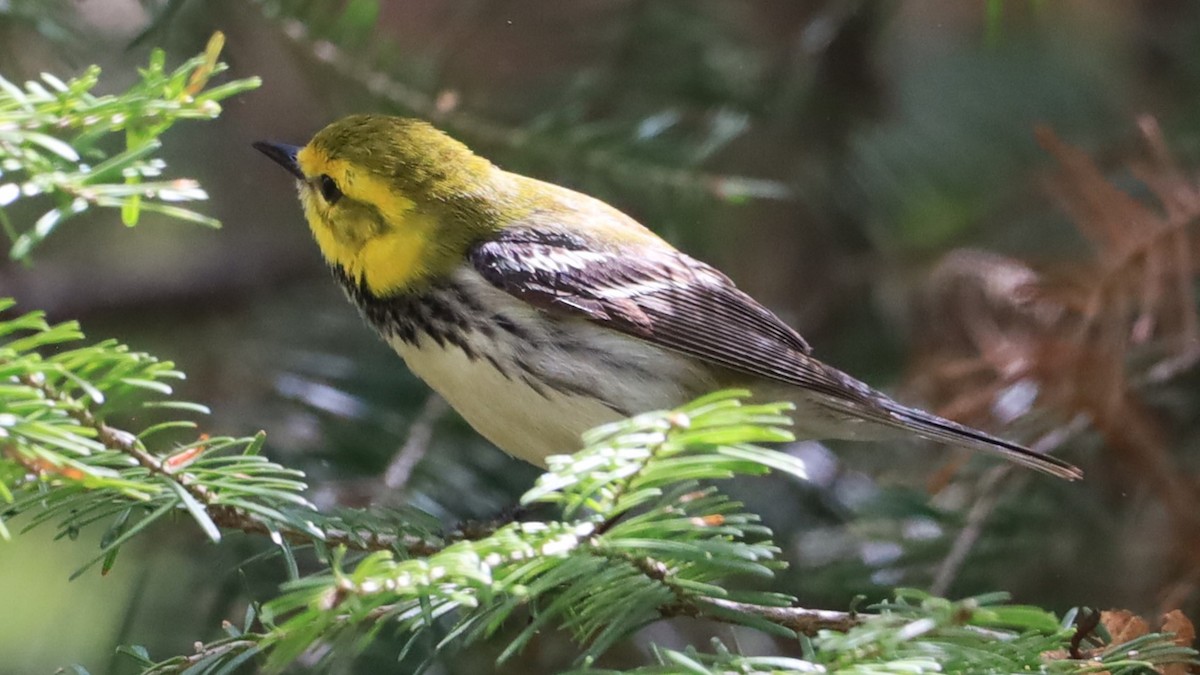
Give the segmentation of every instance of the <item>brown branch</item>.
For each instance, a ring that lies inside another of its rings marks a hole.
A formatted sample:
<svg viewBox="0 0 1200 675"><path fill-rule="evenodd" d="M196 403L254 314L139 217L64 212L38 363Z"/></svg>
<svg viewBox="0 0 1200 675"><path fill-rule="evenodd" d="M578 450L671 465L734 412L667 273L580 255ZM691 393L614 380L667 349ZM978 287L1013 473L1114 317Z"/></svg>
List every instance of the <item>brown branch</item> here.
<svg viewBox="0 0 1200 675"><path fill-rule="evenodd" d="M977 491L975 501L967 515L966 523L957 536L950 549L935 573L930 589L931 594L942 596L946 595L982 532L984 526L994 510L1002 493L1001 488L1007 478L1013 475L1013 465L1000 465L992 468L981 477L976 487ZM1034 451L1044 454L1049 454L1083 432L1087 427L1088 419L1078 415L1067 425L1051 431L1030 446ZM1028 474L1021 473L1020 478L1027 481Z"/></svg>
<svg viewBox="0 0 1200 675"><path fill-rule="evenodd" d="M1196 269L1189 240L1195 225L1200 222L1200 190L1179 169L1170 156L1155 119L1146 115L1138 119L1144 140L1150 151L1150 161L1130 165L1136 177L1148 186L1161 205L1163 213L1157 213L1108 181L1085 153L1064 143L1047 129L1038 129L1038 139L1061 165L1051 189L1083 235L1094 242L1096 262L1095 274L1074 289L1076 306L1083 306L1072 340L1083 345L1106 318L1120 335L1115 345L1121 356L1129 349L1125 342L1145 342L1152 332L1172 330L1177 350L1185 352L1185 363L1194 360L1195 340L1200 328L1191 281ZM1132 326L1125 325L1133 314L1138 315Z"/></svg>
<svg viewBox="0 0 1200 675"><path fill-rule="evenodd" d="M414 467L427 450L433 435L433 427L450 409L444 398L436 394L430 394L410 426L406 441L396 454L385 471L380 486L389 491L398 490L406 484Z"/></svg>
<svg viewBox="0 0 1200 675"><path fill-rule="evenodd" d="M597 553L632 565L646 576L666 586L675 597L675 601L659 608L661 618L686 617L711 620L738 625L744 625L728 615L713 609L752 615L788 629L798 634L814 636L821 630L834 630L844 632L861 623L863 615L854 612L760 605L717 598L696 598L673 582L669 568L661 562L652 558L618 554L596 549Z"/></svg>
<svg viewBox="0 0 1200 675"><path fill-rule="evenodd" d="M210 643L195 642L192 654L178 656L149 668L143 671L143 675L153 675L185 672L200 662L243 652L260 647L260 640L266 636L255 634L249 640L247 636L232 639L228 638Z"/></svg>
<svg viewBox="0 0 1200 675"><path fill-rule="evenodd" d="M59 402L69 415L81 425L91 429L96 433L97 440L107 449L127 455L151 473L176 483L202 504L209 505L214 497L209 489L196 483L194 478L190 474L173 472L164 466L162 459L147 451L134 434L110 426L95 417L91 410L80 401L59 391L41 378L23 374L19 379L25 385L40 391L49 399Z"/></svg>
<svg viewBox="0 0 1200 675"><path fill-rule="evenodd" d="M802 608L791 606L785 607L758 605L716 598L673 604L659 609L662 618L687 617L712 620L737 625L746 625L720 613L714 613L711 608L752 615L802 635L815 636L822 630L845 632L860 624L867 615L851 612Z"/></svg>
<svg viewBox="0 0 1200 675"><path fill-rule="evenodd" d="M966 559L982 533L984 525L999 501L1001 494L1000 488L1006 477L1012 475L1011 466L1003 465L990 468L978 482L975 500L967 516L966 523L956 537L950 549L937 568L929 590L931 594L945 596Z"/></svg>

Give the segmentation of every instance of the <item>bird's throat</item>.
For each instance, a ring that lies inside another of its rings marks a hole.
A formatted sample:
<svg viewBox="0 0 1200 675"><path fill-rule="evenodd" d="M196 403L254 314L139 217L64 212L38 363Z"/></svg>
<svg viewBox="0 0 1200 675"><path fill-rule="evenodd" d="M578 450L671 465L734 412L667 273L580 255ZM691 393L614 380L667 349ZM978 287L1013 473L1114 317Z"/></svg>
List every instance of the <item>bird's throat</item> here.
<svg viewBox="0 0 1200 675"><path fill-rule="evenodd" d="M345 275L378 297L384 297L413 288L427 279L432 271L431 264L437 261L434 239L436 224L433 219L419 214L409 214L400 223L390 223L389 231L372 236L361 242L338 236L330 227L314 226L312 230L322 253L330 265L340 268Z"/></svg>

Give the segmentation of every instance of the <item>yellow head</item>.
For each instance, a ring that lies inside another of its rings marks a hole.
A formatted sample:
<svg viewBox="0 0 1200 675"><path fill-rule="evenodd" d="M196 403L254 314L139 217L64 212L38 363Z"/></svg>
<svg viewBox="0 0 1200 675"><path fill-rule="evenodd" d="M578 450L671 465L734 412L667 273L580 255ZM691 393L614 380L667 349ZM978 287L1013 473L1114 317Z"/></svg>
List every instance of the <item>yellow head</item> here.
<svg viewBox="0 0 1200 675"><path fill-rule="evenodd" d="M458 265L469 245L502 226L509 201L503 172L453 139L422 121L377 115L357 115L341 119L320 131L302 148L275 143L258 142L253 145L296 176L306 218L325 259L380 298L416 287Z"/></svg>

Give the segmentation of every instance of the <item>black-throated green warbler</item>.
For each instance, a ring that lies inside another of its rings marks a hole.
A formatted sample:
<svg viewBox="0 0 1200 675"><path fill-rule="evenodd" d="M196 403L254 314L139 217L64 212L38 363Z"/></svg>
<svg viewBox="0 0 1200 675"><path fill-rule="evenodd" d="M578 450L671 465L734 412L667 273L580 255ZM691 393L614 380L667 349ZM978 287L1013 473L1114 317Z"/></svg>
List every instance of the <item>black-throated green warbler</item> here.
<svg viewBox="0 0 1200 675"><path fill-rule="evenodd" d="M797 435L810 438L885 439L909 434L992 453L1063 478L1078 479L1082 473L1070 464L900 403L814 358L803 338L715 269L684 254L623 213L590 196L502 170L423 121L373 115L345 117L322 130L304 147L262 142L254 145L296 177L306 220L338 282L370 323L422 379L443 396L475 429L505 451L539 465L550 455L578 450L582 431L631 414L677 406L719 387L746 387L761 399L793 401Z"/></svg>

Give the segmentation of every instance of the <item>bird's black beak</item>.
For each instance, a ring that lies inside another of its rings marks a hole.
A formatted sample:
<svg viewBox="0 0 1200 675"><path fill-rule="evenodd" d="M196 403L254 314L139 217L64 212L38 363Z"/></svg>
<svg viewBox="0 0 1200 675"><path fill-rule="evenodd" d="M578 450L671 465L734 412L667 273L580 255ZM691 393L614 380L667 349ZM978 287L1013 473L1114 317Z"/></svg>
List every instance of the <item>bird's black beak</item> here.
<svg viewBox="0 0 1200 675"><path fill-rule="evenodd" d="M300 180L306 179L297 162L297 154L302 147L280 143L260 141L252 143L252 146L277 163Z"/></svg>

